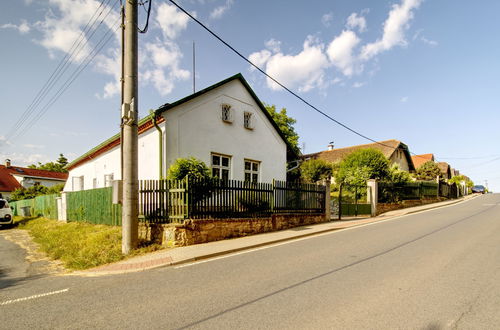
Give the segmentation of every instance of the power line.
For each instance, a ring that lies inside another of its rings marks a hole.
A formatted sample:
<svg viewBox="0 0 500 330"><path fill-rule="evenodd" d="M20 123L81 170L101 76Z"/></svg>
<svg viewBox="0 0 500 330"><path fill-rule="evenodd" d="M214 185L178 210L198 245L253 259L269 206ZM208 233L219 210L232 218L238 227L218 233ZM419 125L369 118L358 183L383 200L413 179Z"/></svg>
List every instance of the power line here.
<svg viewBox="0 0 500 330"><path fill-rule="evenodd" d="M224 40L200 21L188 12L174 1L170 0L169 1L198 24L204 29L236 54L245 61L275 83L294 96L308 106L328 119L332 121L338 125L355 134L365 139L375 143L382 146L394 149L395 147L384 144L369 137L359 132L345 124L339 121L322 111L316 107L299 95L290 89L273 77L268 74L258 66L248 59L232 46ZM411 152L409 153L418 157L425 158Z"/></svg>
<svg viewBox="0 0 500 330"><path fill-rule="evenodd" d="M84 59L80 64L66 80L38 113L38 114L31 118L31 120L25 125L24 130L20 130L15 133L12 138L21 136L22 134L30 129L48 110L61 96L72 84L81 73L92 61L103 48L111 39L113 37L113 33L117 31L120 26L119 25L113 30L108 30L95 46L92 50ZM117 19L112 26L116 26L119 20Z"/></svg>
<svg viewBox="0 0 500 330"><path fill-rule="evenodd" d="M6 136L7 139L10 139L17 135L20 136L19 132L29 118L59 80L69 67L70 60L77 58L83 49L83 48L91 39L107 17L108 17L116 4L117 0L116 0L114 5L109 7L108 12L96 27L94 27L98 20L102 15L111 0L102 0L100 4L91 17L64 57L39 91L31 103L11 129ZM92 30L91 34L85 38L85 34ZM98 17L95 16L99 12Z"/></svg>

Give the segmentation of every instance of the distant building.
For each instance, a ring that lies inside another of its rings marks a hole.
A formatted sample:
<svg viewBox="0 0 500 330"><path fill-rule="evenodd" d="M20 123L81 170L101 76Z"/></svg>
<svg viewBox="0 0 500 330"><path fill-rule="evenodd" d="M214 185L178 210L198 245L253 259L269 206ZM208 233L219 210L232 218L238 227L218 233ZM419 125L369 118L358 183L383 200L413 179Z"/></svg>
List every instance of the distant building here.
<svg viewBox="0 0 500 330"><path fill-rule="evenodd" d="M300 157L304 160L313 159L321 159L333 163L337 163L341 161L350 154L355 151L362 149L375 149L381 151L391 164L397 164L401 170L412 172L416 171L407 145L397 140L387 140L379 142L342 148L333 148L333 145L329 145L327 150L315 153L307 154Z"/></svg>
<svg viewBox="0 0 500 330"><path fill-rule="evenodd" d="M412 156L412 160L414 164L416 170L417 170L424 164L429 161L435 162L434 154L430 153L429 154L425 154Z"/></svg>
<svg viewBox="0 0 500 330"><path fill-rule="evenodd" d="M4 165L0 165L0 193L4 198L9 199L13 191L20 188L28 188L36 185L40 185L50 187L57 184L61 184L66 182L68 175L68 173L53 172L51 171L27 168L24 167L12 166L10 160L7 159Z"/></svg>

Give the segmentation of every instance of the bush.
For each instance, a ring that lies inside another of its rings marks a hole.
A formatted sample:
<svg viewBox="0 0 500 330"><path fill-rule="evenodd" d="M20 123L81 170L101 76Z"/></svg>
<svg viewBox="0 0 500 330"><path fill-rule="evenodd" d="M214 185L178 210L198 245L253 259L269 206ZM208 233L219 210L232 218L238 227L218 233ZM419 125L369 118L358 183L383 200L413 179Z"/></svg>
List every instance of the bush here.
<svg viewBox="0 0 500 330"><path fill-rule="evenodd" d="M204 162L193 157L188 158L179 158L169 167L167 175L167 179L172 180L180 180L184 179L188 174L190 178L197 180L201 180L208 179L211 177L210 171Z"/></svg>
<svg viewBox="0 0 500 330"><path fill-rule="evenodd" d="M332 172L332 165L328 162L324 160L318 159L311 159L313 160L308 160L302 163L300 167L301 178L306 182L311 183L315 183L323 179L331 178Z"/></svg>
<svg viewBox="0 0 500 330"><path fill-rule="evenodd" d="M338 172L336 174L336 181L342 184L342 182L354 185L365 185L368 179L373 179L384 180L388 178L389 174L389 162L381 152L375 149L361 149L353 152L346 157L340 164Z"/></svg>

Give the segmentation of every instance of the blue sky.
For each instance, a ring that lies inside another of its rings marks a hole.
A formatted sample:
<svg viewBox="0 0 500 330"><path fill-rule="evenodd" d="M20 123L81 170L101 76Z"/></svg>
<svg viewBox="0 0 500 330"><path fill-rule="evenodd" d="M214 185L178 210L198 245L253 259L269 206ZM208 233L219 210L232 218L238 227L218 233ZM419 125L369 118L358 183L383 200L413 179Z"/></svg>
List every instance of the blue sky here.
<svg viewBox="0 0 500 330"><path fill-rule="evenodd" d="M500 25L500 2L491 0L478 2L445 0L303 1L183 0L179 3L260 67L332 117L376 140L396 139L404 141L415 154L434 153L438 161L446 161L479 184L487 180L491 190L500 190L500 152L495 142L500 140L499 109L500 46L496 40ZM72 61L62 78L39 104L20 128L15 126L101 3L96 0L26 0L12 2L0 12L0 37L3 44L0 65L3 80L1 92L3 104L1 108L0 159L9 158L18 165L55 160L60 152L72 160L118 131L120 100L118 84L119 70L119 36L116 32L119 0L105 0L106 7L99 20L109 14L93 35L87 34L85 46ZM201 89L239 72L243 74L263 102L287 108L289 114L297 120L296 128L307 153L324 150L331 140L339 148L368 142L322 117L285 91L268 82L264 76L235 55L165 0L154 0L149 31L140 36L140 87L139 106L141 118L151 109L192 93L192 42L196 43L196 86ZM51 107L45 106L106 32L111 40ZM141 26L146 19L141 8Z"/></svg>

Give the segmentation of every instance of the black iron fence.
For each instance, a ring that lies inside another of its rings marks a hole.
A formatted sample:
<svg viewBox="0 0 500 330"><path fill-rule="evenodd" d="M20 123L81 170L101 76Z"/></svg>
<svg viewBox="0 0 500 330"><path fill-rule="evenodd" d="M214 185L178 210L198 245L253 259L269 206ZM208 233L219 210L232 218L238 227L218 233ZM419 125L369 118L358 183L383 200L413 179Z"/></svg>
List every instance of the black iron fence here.
<svg viewBox="0 0 500 330"><path fill-rule="evenodd" d="M316 214L325 212L326 187L322 185L294 183L279 181L271 183L257 183L233 180L221 180L217 179L199 180L187 178L181 181L169 180L144 180L139 182L140 208L141 221L156 223L181 222L185 219L234 218L250 218L267 217L272 214L283 213Z"/></svg>
<svg viewBox="0 0 500 330"><path fill-rule="evenodd" d="M433 198L442 197L450 199L460 197L464 194L463 190L455 184L450 184L443 182L435 183L437 182L430 182L422 181L420 182L414 182L399 184L383 182L379 182L378 187L378 202L383 203L389 203L407 200L412 200Z"/></svg>

